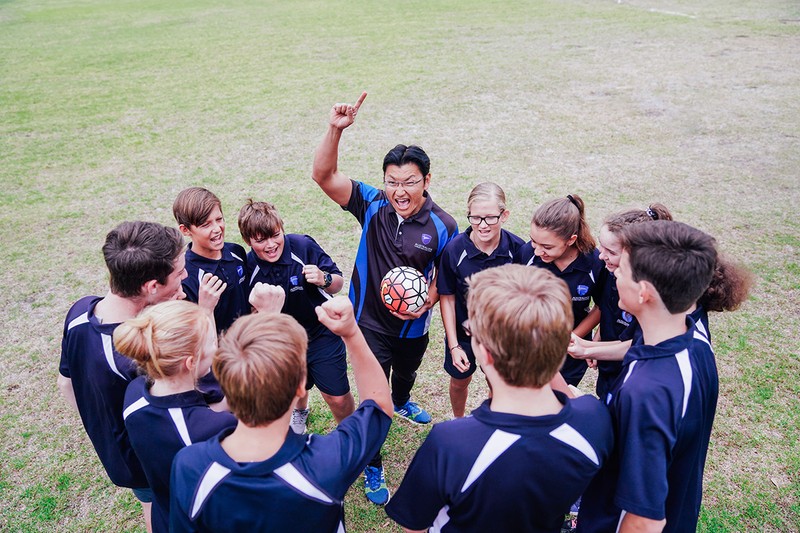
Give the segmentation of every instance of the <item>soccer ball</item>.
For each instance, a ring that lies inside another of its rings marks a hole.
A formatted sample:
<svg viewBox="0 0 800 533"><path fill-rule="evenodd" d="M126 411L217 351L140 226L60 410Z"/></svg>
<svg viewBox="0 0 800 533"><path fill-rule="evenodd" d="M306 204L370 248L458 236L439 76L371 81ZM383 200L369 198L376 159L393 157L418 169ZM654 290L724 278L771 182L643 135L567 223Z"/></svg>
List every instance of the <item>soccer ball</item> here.
<svg viewBox="0 0 800 533"><path fill-rule="evenodd" d="M380 287L381 298L388 309L401 313L418 311L426 302L428 295L428 285L424 275L412 267L400 266L392 269L383 277Z"/></svg>

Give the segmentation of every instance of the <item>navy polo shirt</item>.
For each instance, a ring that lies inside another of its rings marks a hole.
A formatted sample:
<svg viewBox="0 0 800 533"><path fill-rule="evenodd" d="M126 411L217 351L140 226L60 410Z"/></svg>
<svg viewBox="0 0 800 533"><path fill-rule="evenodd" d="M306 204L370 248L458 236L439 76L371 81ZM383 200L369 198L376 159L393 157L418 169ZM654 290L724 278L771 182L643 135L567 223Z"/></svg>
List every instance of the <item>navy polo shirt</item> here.
<svg viewBox="0 0 800 533"><path fill-rule="evenodd" d="M463 329L462 324L468 318L466 301L467 291L467 278L473 274L489 268L505 265L512 262L514 254L525 242L513 233L501 229L500 240L496 249L489 255L479 250L471 240L472 227L468 227L465 232L458 235L447 244L440 260L440 266L437 281L437 288L440 295L455 295L455 305L457 332L459 342L466 342L470 340Z"/></svg>
<svg viewBox="0 0 800 533"><path fill-rule="evenodd" d="M206 442L187 447L178 453L173 464L171 480L171 527L173 532L196 531L287 531L313 533L344 530L344 516L343 499L350 486L359 476L369 461L379 450L387 435L391 420L372 400L368 400L327 435L296 435L289 429L284 443L274 456L262 462L240 463L232 460L222 448L221 442L231 431L225 431Z"/></svg>
<svg viewBox="0 0 800 533"><path fill-rule="evenodd" d="M324 335L341 340L321 324L317 317L315 308L329 299L322 287L306 282L302 270L306 264L316 265L321 270L332 274L341 275L341 271L331 258L314 239L307 235L286 234L284 238L284 249L279 259L273 263L259 259L255 252L251 250L247 256L248 269L250 273L248 283L250 290L258 282L279 286L286 291L286 299L281 312L292 316L306 329L310 342Z"/></svg>
<svg viewBox="0 0 800 533"><path fill-rule="evenodd" d="M169 480L171 466L176 453L186 446L209 439L225 429L236 427L237 419L230 412L216 412L210 409L200 392L190 391L167 396L152 396L144 375L132 380L126 391L123 415L133 448L140 460L154 495L152 510L153 532L169 532Z"/></svg>
<svg viewBox="0 0 800 533"><path fill-rule="evenodd" d="M580 512L579 531L614 531L621 515L621 510L654 520L666 519L665 531L683 532L696 530L702 495L702 478L718 396L718 378L714 355L707 337L696 329L693 319L687 318L687 332L653 346L643 344L632 346L625 356L622 377L613 385L607 401L617 439L617 446L609 462L584 495Z"/></svg>
<svg viewBox="0 0 800 533"><path fill-rule="evenodd" d="M619 340L624 330L635 320L631 314L619 308L619 296L615 275L603 268L600 284L601 286L599 298L595 302L601 313L599 328L601 341L612 341ZM600 398L604 397L610 384L620 374L622 367L622 361L598 361L598 379L596 392Z"/></svg>
<svg viewBox="0 0 800 533"><path fill-rule="evenodd" d="M122 415L125 390L129 383L137 374L136 363L115 351L113 346L112 335L118 324L102 324L94 314L95 307L102 298L95 296L87 296L75 303L67 314L63 334L59 371L62 376L71 379L80 416L87 433L110 479L115 485L132 488L146 488L148 483L141 465L131 445Z"/></svg>
<svg viewBox="0 0 800 533"><path fill-rule="evenodd" d="M185 255L187 276L182 282L184 292L187 300L197 303L200 283L204 274L208 272L220 278L228 285L220 298L214 310L214 315L217 331L221 332L229 328L236 318L250 312L249 297L246 281L246 254L244 248L237 244L225 242L222 252L222 258L218 260L209 259L201 256L192 251L190 243Z"/></svg>
<svg viewBox="0 0 800 533"><path fill-rule="evenodd" d="M540 267L548 270L567 283L571 297L575 328L588 315L592 298L596 303L601 295L601 286L598 282L605 267L603 261L599 259L599 251L596 249L588 253L578 255L576 259L562 271L553 262L547 263L534 254L533 246L530 241L519 249L515 257L515 263ZM588 334L586 338L591 338Z"/></svg>
<svg viewBox="0 0 800 533"><path fill-rule="evenodd" d="M707 339L711 340L707 311L699 304L697 304L695 310L687 315L693 320L698 331L704 335ZM631 340L633 345L643 344L643 332L636 318L632 317L631 324L620 334L620 340L625 341Z"/></svg>
<svg viewBox="0 0 800 533"><path fill-rule="evenodd" d="M419 338L427 333L430 320L430 311L415 320L402 320L393 316L385 306L380 296L380 283L386 273L396 266L409 266L423 273L429 281L446 245L458 232L456 221L435 203L426 192L423 206L417 213L405 219L399 217L383 191L361 182L352 181L352 190L348 205L342 207L355 216L363 228L354 266L349 294L354 306L356 318L360 326L382 334L404 338Z"/></svg>
<svg viewBox="0 0 800 533"><path fill-rule="evenodd" d="M586 396L569 400L563 394L555 392L563 407L558 414L535 417L495 412L490 409L490 399L485 402L468 417L436 424L414 457L400 486L386 508L387 514L403 527L414 530L426 530L430 527L443 533L483 531L514 532L559 532L565 515L609 456L613 447L613 434L610 417L601 403L595 398Z"/></svg>

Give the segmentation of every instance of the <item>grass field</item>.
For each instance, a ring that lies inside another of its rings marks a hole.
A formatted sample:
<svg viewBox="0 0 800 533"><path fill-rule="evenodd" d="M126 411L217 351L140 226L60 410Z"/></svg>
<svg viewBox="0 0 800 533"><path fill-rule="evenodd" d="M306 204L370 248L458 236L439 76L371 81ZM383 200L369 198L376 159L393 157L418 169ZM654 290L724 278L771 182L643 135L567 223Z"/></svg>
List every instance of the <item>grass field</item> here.
<svg viewBox="0 0 800 533"><path fill-rule="evenodd" d="M354 101L363 89L370 92L356 124L345 133L340 167L349 175L378 185L383 154L398 142L422 144L432 157L432 197L463 224L467 191L479 181L493 180L505 187L512 215L507 227L525 237L532 209L546 199L570 193L583 195L594 230L607 213L660 200L680 219L716 235L721 248L756 272L757 285L742 311L710 317L721 378L720 402L707 468L700 531L800 531L800 400L798 343L800 283L800 5L791 0L626 0L373 2L153 0L0 0L0 241L3 261L0 305L0 529L7 531L144 530L133 495L109 484L75 413L64 405L55 387L63 319L71 303L82 295L105 293L106 277L99 248L107 231L122 220L145 219L172 225L170 205L179 189L203 185L220 195L229 222L227 240L239 242L234 215L247 198L269 199L282 210L288 231L312 234L349 274L359 232L356 221L330 202L309 178L312 156L334 101ZM447 377L442 368L442 327L437 315L432 326L432 340L414 395L439 421L448 418ZM393 489L427 429L396 422L385 445L388 482ZM356 486L347 497L347 518L350 531L397 531L381 510L368 506ZM312 429L325 432L333 426L318 395L313 397ZM484 392L476 379L469 403L474 407Z"/></svg>

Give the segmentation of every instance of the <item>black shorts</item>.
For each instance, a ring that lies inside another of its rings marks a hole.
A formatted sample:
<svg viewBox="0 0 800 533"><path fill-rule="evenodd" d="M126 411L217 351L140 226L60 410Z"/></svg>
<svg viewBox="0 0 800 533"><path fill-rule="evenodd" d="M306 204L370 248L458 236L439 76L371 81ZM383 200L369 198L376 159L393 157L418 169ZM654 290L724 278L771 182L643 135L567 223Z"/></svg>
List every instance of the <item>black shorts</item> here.
<svg viewBox="0 0 800 533"><path fill-rule="evenodd" d="M443 366L446 372L452 377L456 379L465 379L471 376L477 369L476 359L472 348L470 340L463 341L459 341L459 346L461 346L467 355L470 364L469 369L465 372L459 371L453 364L450 350L445 337L444 365Z"/></svg>
<svg viewBox="0 0 800 533"><path fill-rule="evenodd" d="M343 341L337 336L331 333L318 337L309 343L307 354L307 374L306 389L308 390L315 386L322 392L330 396L341 396L351 392L347 374L346 348Z"/></svg>

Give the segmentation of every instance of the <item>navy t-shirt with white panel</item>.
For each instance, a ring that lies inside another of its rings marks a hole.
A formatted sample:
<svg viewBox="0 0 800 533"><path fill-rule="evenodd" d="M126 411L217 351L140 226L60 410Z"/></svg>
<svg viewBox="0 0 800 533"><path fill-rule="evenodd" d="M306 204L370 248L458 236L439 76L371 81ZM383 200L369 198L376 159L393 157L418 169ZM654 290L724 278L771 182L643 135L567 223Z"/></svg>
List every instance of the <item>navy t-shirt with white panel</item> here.
<svg viewBox="0 0 800 533"><path fill-rule="evenodd" d="M247 256L249 276L248 282L249 290L258 282L265 283L282 287L286 293L286 299L281 312L292 316L306 329L310 345L321 336L334 337L344 343L319 322L315 309L330 298L320 286L306 282L302 270L305 265L315 265L324 272L341 276L341 271L332 259L313 238L307 235L287 234L284 237L284 249L279 259L273 263L259 259L255 252L251 250Z"/></svg>
<svg viewBox="0 0 800 533"><path fill-rule="evenodd" d="M718 377L714 355L708 338L696 328L693 320L687 317L687 332L655 345L634 344L625 356L621 377L614 384L607 400L618 444L608 464L594 480L583 497L578 524L579 531L590 532L615 531L623 511L654 520L666 519L665 531L678 532L695 531L702 497L702 478L718 396Z"/></svg>
<svg viewBox="0 0 800 533"><path fill-rule="evenodd" d="M133 488L146 488L148 484L144 471L131 445L122 415L125 392L128 385L137 375L137 367L132 360L118 353L113 346L113 332L119 324L103 324L94 314L95 307L102 298L95 296L87 296L76 302L68 312L63 333L59 371L61 375L71 380L81 419L89 437L111 481L118 486Z"/></svg>
<svg viewBox="0 0 800 533"><path fill-rule="evenodd" d="M599 259L599 251L596 249L588 253L581 254L562 271L553 262L547 263L535 255L533 245L529 242L520 248L515 256L515 263L545 268L564 281L567 285L571 296L575 328L587 316L591 308L591 300L600 301L602 285L599 281L605 268L604 262ZM586 361L567 357L561 371L562 376L571 385L577 386L587 369ZM590 339L592 333L588 333L585 338Z"/></svg>
<svg viewBox="0 0 800 533"><path fill-rule="evenodd" d="M362 230L350 286L350 298L353 303L357 321L361 327L390 336L405 338L418 338L427 334L430 318L430 310L415 320L402 320L393 316L384 305L380 296L380 284L386 273L394 267L408 266L420 271L429 281L445 247L458 233L457 222L436 204L425 191L424 204L417 213L405 219L399 217L383 191L361 182L352 181L352 191L348 204L342 207L355 216L361 225Z"/></svg>
<svg viewBox="0 0 800 533"><path fill-rule="evenodd" d="M298 435L289 430L284 443L274 456L262 462L240 463L232 460L222 448L221 441L231 432L225 431L206 442L187 447L178 453L173 464L171 480L171 530L175 532L198 531L286 531L314 533L332 531L344 531L344 495L382 445L388 433L391 420L372 400L366 400L328 435Z"/></svg>
<svg viewBox="0 0 800 533"><path fill-rule="evenodd" d="M587 396L569 400L563 394L555 392L563 406L560 412L553 415L531 417L491 411L489 399L469 416L435 425L415 456L398 491L386 507L387 514L403 527L414 530L430 529L444 533L481 531L526 532L559 532L565 515L609 456L613 447L613 432L607 411L597 399Z"/></svg>
<svg viewBox="0 0 800 533"><path fill-rule="evenodd" d="M246 254L244 248L237 244L225 242L223 247L221 259L217 260L205 258L195 253L190 243L185 255L187 276L182 282L187 301L198 303L200 283L205 273L210 273L218 277L228 285L220 297L214 311L214 315L217 331L221 332L228 329L235 319L250 312L249 295L247 283L246 262Z"/></svg>
<svg viewBox="0 0 800 533"><path fill-rule="evenodd" d="M170 470L175 454L186 446L209 439L225 429L235 427L238 421L230 412L216 412L210 409L202 394L196 390L165 396L151 396L145 376L140 376L131 382L126 391L123 415L132 446L140 460L154 495L152 510L152 524L154 532L165 532L169 530L169 484Z"/></svg>

